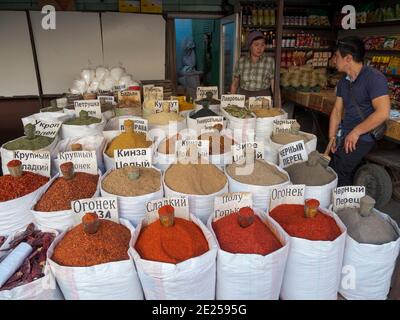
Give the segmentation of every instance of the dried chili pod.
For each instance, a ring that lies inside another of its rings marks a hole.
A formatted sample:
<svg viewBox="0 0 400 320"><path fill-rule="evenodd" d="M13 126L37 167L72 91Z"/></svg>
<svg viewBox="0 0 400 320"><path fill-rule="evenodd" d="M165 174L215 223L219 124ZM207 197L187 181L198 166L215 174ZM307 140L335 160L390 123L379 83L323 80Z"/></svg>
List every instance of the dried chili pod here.
<svg viewBox="0 0 400 320"><path fill-rule="evenodd" d="M9 244L9 248L5 250L9 250L14 248L20 244L22 242L28 237L34 233L35 227L33 223L30 223L25 231L15 237Z"/></svg>

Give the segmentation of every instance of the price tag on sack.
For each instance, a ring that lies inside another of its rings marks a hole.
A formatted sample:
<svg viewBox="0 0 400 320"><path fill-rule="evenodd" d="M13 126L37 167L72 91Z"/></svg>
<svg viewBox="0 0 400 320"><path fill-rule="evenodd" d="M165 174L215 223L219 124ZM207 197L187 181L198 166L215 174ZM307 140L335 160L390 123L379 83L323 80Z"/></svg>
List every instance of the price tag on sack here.
<svg viewBox="0 0 400 320"><path fill-rule="evenodd" d="M98 174L98 169L96 151L92 150L93 151L72 151L60 152L58 155L60 165L66 162L72 162L74 165L74 172L82 172L95 175ZM63 174L59 168L60 174L61 175Z"/></svg>
<svg viewBox="0 0 400 320"><path fill-rule="evenodd" d="M43 136L51 138L55 138L57 135L61 127L62 123L61 121L45 121L37 119L32 119L32 120L28 122L34 125L35 125L35 135Z"/></svg>
<svg viewBox="0 0 400 320"><path fill-rule="evenodd" d="M115 97L113 96L105 96L107 95L102 96L98 95L100 96L97 96L97 100L101 101L100 102L100 104L110 103L111 104L115 104Z"/></svg>
<svg viewBox="0 0 400 320"><path fill-rule="evenodd" d="M186 140L177 140L175 146L176 154L178 162L182 164L186 164L190 163L195 164L199 163L199 158L203 159L205 160L209 158L209 140L196 140L188 139Z"/></svg>
<svg viewBox="0 0 400 320"><path fill-rule="evenodd" d="M232 153L232 161L235 162L239 163L245 160L246 158L246 153L248 152L252 152L255 156L251 158L257 160L263 160L264 158L264 152L265 148L264 143L263 141L253 141L255 142L250 142L235 144L231 147Z"/></svg>
<svg viewBox="0 0 400 320"><path fill-rule="evenodd" d="M270 197L270 205L269 210L271 211L278 206L282 204L298 204L303 205L305 200L305 184L301 185L288 185L281 187L276 187L271 190Z"/></svg>
<svg viewBox="0 0 400 320"><path fill-rule="evenodd" d="M236 94L232 94L230 95L222 95L221 98L221 108L224 108L228 106L229 105L235 105L239 107L244 108L245 106L245 102L246 96L244 95Z"/></svg>
<svg viewBox="0 0 400 320"><path fill-rule="evenodd" d="M206 98L207 92L212 92L212 98L214 99L218 99L218 86L204 86L200 87L197 87L196 92L196 100L200 100Z"/></svg>
<svg viewBox="0 0 400 320"><path fill-rule="evenodd" d="M281 168L285 168L294 164L304 162L308 160L308 154L306 150L305 145L303 140L299 141L298 141L287 144L279 148L279 153L278 151L279 159L279 164Z"/></svg>
<svg viewBox="0 0 400 320"><path fill-rule="evenodd" d="M157 87L153 85L144 85L143 88L144 101L153 100L163 100L164 96L163 91L163 87Z"/></svg>
<svg viewBox="0 0 400 320"><path fill-rule="evenodd" d="M244 207L248 207L252 208L252 193L226 193L220 196L216 196L214 199L214 212L213 221L216 221L224 217L237 212Z"/></svg>
<svg viewBox="0 0 400 320"><path fill-rule="evenodd" d="M146 133L148 130L148 120L137 117L131 116L133 117L129 117L119 118L118 123L119 121L119 126L118 126L120 131L124 131L125 127L124 126L124 121L126 120L130 120L134 121L134 131L137 132L141 132Z"/></svg>
<svg viewBox="0 0 400 320"><path fill-rule="evenodd" d="M78 100L74 101L75 114L78 118L79 117L79 113L83 110L88 112L89 116L99 118L101 119L102 117L100 101L96 99L92 100Z"/></svg>
<svg viewBox="0 0 400 320"><path fill-rule="evenodd" d="M291 133L291 129L292 125L297 121L294 119L286 119L284 120L274 120L273 123L273 134Z"/></svg>
<svg viewBox="0 0 400 320"><path fill-rule="evenodd" d="M114 156L116 169L122 168L128 166L135 166L139 167L150 168L152 164L152 148L135 148L133 149L120 149L114 150Z"/></svg>
<svg viewBox="0 0 400 320"><path fill-rule="evenodd" d="M223 129L223 117L221 116L210 116L208 117L203 117L199 118L196 120L197 124L197 132L202 133L200 134L212 131L216 129L220 131Z"/></svg>
<svg viewBox="0 0 400 320"><path fill-rule="evenodd" d="M100 219L105 219L110 220L116 223L119 223L118 204L117 197L94 197L96 198L83 199L72 201L71 204L72 211L75 213L74 218L76 224L80 224L83 216L89 212L95 212Z"/></svg>
<svg viewBox="0 0 400 320"><path fill-rule="evenodd" d="M118 92L118 102L122 102L127 101L131 102L133 105L137 105L140 106L141 104L141 95L140 90L123 90Z"/></svg>
<svg viewBox="0 0 400 320"><path fill-rule="evenodd" d="M250 97L249 100L249 109L272 108L272 100L271 96L258 96L256 97Z"/></svg>
<svg viewBox="0 0 400 320"><path fill-rule="evenodd" d="M49 151L36 151L18 150L14 151L13 159L21 161L22 165L22 170L32 172L43 176L50 177L51 167L51 157ZM3 174L9 174L7 166Z"/></svg>
<svg viewBox="0 0 400 320"><path fill-rule="evenodd" d="M165 111L168 112L179 112L179 101L177 100L156 100L155 105L155 112L158 113Z"/></svg>
<svg viewBox="0 0 400 320"><path fill-rule="evenodd" d="M365 196L366 192L364 186L344 186L340 187L334 189L332 194L333 198L333 211L335 212L346 207L355 208L360 208L360 199Z"/></svg>
<svg viewBox="0 0 400 320"><path fill-rule="evenodd" d="M166 205L170 205L174 207L174 217L181 218L186 220L190 220L189 211L189 201L188 196L183 196L179 197L163 198L151 201L146 204L146 219L147 225L159 219L158 211L161 207Z"/></svg>

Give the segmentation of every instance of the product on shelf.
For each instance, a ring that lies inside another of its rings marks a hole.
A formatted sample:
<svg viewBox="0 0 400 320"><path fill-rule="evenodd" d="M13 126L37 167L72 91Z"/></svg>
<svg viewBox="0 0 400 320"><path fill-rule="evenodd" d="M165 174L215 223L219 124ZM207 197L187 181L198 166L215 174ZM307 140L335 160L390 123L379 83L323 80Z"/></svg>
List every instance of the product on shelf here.
<svg viewBox="0 0 400 320"><path fill-rule="evenodd" d="M71 201L82 199L91 198L95 194L99 177L98 175L94 175L82 172L74 172L73 162L67 162L60 165L60 168L64 176L56 178L48 189L41 197L35 206L34 210L41 212L50 212L67 210L71 210Z"/></svg>
<svg viewBox="0 0 400 320"><path fill-rule="evenodd" d="M158 210L159 220L153 222L146 226L142 226L142 229L135 245L135 248L142 259L153 261L175 264L182 262L195 257L201 256L209 250L209 246L205 237L201 229L196 224L191 221L180 218L174 216L174 208L170 205L165 205Z"/></svg>

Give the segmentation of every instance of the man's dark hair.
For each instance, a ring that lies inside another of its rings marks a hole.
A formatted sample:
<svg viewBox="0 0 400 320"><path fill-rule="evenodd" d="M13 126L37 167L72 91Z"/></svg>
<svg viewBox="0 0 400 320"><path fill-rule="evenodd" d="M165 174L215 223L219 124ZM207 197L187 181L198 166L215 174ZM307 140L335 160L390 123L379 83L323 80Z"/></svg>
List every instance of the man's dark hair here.
<svg viewBox="0 0 400 320"><path fill-rule="evenodd" d="M352 55L354 61L359 62L357 63L363 62L365 54L365 50L364 43L362 39L356 36L349 36L342 39L338 40L336 44L336 48L339 52L343 58L349 54Z"/></svg>

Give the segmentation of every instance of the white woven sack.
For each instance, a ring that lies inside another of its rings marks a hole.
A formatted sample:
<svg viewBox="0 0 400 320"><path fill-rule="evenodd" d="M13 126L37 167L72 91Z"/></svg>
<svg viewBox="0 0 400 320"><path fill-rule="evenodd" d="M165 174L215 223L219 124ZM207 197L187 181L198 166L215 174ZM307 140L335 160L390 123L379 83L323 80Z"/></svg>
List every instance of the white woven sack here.
<svg viewBox="0 0 400 320"><path fill-rule="evenodd" d="M61 134L61 138L63 139L88 136L101 135L102 135L103 130L106 123L106 121L104 117L102 117L101 122L88 125L74 125L62 124L60 132Z"/></svg>
<svg viewBox="0 0 400 320"><path fill-rule="evenodd" d="M288 116L287 112L282 109L283 113L283 114L273 117L257 117L256 120L256 138L264 139L266 137L270 137L273 131L273 122L276 120L283 120L288 118Z"/></svg>
<svg viewBox="0 0 400 320"><path fill-rule="evenodd" d="M338 177L336 173L332 168L329 167L326 169L335 175L335 179L329 183L325 185L319 186L306 186L305 189L305 199L311 199L309 198L317 199L320 203L320 207L325 208L329 208L332 202L332 196L333 188L334 190L337 186L338 181Z"/></svg>

